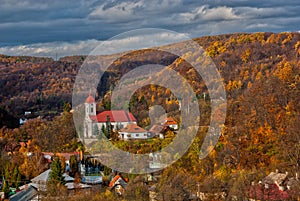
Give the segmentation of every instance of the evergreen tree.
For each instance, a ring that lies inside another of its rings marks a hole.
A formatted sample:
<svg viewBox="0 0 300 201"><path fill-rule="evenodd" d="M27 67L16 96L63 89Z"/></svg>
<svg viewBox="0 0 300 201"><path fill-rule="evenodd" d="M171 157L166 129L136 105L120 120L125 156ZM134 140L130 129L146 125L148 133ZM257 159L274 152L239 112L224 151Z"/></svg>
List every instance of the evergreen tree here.
<svg viewBox="0 0 300 201"><path fill-rule="evenodd" d="M54 184L59 185L59 184L64 185L65 183L65 181L63 175L64 170L63 170L60 159L58 158L60 157L56 157L52 163L51 166L51 170L49 178L49 182L50 184Z"/></svg>
<svg viewBox="0 0 300 201"><path fill-rule="evenodd" d="M48 193L52 196L62 196L66 195L67 191L66 187L63 185L66 183L63 176L64 169L63 168L60 160L59 157L56 157L52 163L51 166L51 171L49 176L49 180L47 185L47 189Z"/></svg>
<svg viewBox="0 0 300 201"><path fill-rule="evenodd" d="M66 112L70 112L70 111L72 108L70 103L66 102L64 102L63 105L63 111Z"/></svg>
<svg viewBox="0 0 300 201"><path fill-rule="evenodd" d="M16 188L19 188L21 181L21 173L18 171L17 181L15 185L16 185Z"/></svg>
<svg viewBox="0 0 300 201"><path fill-rule="evenodd" d="M4 180L4 181L3 185L2 190L4 193L4 197L7 198L8 198L10 190L10 188L8 182Z"/></svg>
<svg viewBox="0 0 300 201"><path fill-rule="evenodd" d="M18 188L21 180L21 175L19 170L17 166L16 166L13 171L12 179L13 181L13 186L16 188Z"/></svg>
<svg viewBox="0 0 300 201"><path fill-rule="evenodd" d="M72 155L70 158L70 167L71 169L70 176L73 176L73 178L78 171L78 163L76 155Z"/></svg>

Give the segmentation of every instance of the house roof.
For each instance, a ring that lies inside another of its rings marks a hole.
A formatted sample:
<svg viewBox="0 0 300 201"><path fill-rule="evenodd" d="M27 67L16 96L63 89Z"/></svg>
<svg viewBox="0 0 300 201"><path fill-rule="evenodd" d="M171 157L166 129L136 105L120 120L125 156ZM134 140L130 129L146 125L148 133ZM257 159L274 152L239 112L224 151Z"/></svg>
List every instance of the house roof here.
<svg viewBox="0 0 300 201"><path fill-rule="evenodd" d="M166 118L164 124L167 125L175 125L176 124L177 126L177 122L171 117L167 117L169 118Z"/></svg>
<svg viewBox="0 0 300 201"><path fill-rule="evenodd" d="M168 131L171 130L169 126L167 125L154 125L150 128L149 132L151 132L153 134L163 134Z"/></svg>
<svg viewBox="0 0 300 201"><path fill-rule="evenodd" d="M161 133L163 131L164 127L165 126L159 125L153 125L150 129L149 131L153 133Z"/></svg>
<svg viewBox="0 0 300 201"><path fill-rule="evenodd" d="M49 179L50 174L51 170L52 169L49 169L45 171L31 180L34 183L40 184L41 183L46 183ZM70 182L74 181L74 178L70 176L65 173L63 175L64 179L66 182Z"/></svg>
<svg viewBox="0 0 300 201"><path fill-rule="evenodd" d="M38 193L37 188L34 188L36 187L30 185L27 190L23 190L17 193L9 198L10 201L16 201L29 200L35 197Z"/></svg>
<svg viewBox="0 0 300 201"><path fill-rule="evenodd" d="M110 181L109 186L111 188L115 187L116 185L120 185L124 188L126 187L127 183L120 175L117 175Z"/></svg>
<svg viewBox="0 0 300 201"><path fill-rule="evenodd" d="M95 103L95 101L94 97L90 94L87 98L85 102L86 103Z"/></svg>
<svg viewBox="0 0 300 201"><path fill-rule="evenodd" d="M136 120L132 113L124 111L125 110L113 110L111 111L104 111L98 114L97 115L97 121L102 123L106 122L108 115L110 118L110 122L136 122Z"/></svg>
<svg viewBox="0 0 300 201"><path fill-rule="evenodd" d="M50 171L52 170L50 169L47 170L43 172L39 175L35 177L31 180L33 183L39 183L44 182L45 184L48 180Z"/></svg>
<svg viewBox="0 0 300 201"><path fill-rule="evenodd" d="M272 172L268 175L268 176L263 179L263 183L271 184L275 184L280 185L287 179L287 174Z"/></svg>
<svg viewBox="0 0 300 201"><path fill-rule="evenodd" d="M148 131L140 127L135 124L128 124L126 127L121 129L120 132L135 133L141 133L148 132Z"/></svg>

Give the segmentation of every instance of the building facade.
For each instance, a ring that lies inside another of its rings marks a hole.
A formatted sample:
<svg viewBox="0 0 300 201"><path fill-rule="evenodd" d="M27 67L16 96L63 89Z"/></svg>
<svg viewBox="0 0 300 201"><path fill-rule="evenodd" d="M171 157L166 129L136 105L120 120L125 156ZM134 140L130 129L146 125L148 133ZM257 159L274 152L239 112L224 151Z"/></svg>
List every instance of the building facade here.
<svg viewBox="0 0 300 201"><path fill-rule="evenodd" d="M85 113L84 124L83 133L85 138L95 138L103 129L107 129L108 125L111 125L113 130L116 131L126 127L129 124L135 124L137 123L136 119L133 115L132 113L122 110L118 110L104 111L100 113L97 113L96 108L96 102L93 96L89 95L85 102Z"/></svg>

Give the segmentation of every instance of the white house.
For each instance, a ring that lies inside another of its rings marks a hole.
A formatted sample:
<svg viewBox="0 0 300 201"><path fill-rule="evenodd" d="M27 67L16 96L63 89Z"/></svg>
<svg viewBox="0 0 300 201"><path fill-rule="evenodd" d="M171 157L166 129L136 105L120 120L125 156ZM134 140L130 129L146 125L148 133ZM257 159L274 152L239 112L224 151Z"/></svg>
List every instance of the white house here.
<svg viewBox="0 0 300 201"><path fill-rule="evenodd" d="M121 129L118 133L119 133L119 138L122 140L126 140L143 139L147 139L151 138L151 133L144 129L140 127L135 124L128 124L125 128Z"/></svg>
<svg viewBox="0 0 300 201"><path fill-rule="evenodd" d="M96 102L93 96L89 95L85 102L85 109L84 130L84 137L87 138L92 138L96 136L94 135L99 133L95 133L95 128L97 128L99 132L102 128L103 126L105 129L108 124L112 125L114 131L119 130L125 127L129 124L136 124L136 119L133 115L132 113L122 110L103 111L103 112L97 114L96 109Z"/></svg>

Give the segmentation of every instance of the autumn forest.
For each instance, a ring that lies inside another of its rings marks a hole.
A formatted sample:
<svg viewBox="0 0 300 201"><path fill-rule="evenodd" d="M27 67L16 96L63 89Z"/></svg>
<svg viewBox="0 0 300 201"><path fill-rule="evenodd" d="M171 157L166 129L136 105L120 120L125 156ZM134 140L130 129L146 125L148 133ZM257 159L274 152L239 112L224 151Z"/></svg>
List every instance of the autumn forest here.
<svg viewBox="0 0 300 201"><path fill-rule="evenodd" d="M253 184L258 182L276 169L293 177L300 173L300 33L239 33L215 36L208 36L194 39L213 60L221 76L226 91L227 101L226 121L220 138L213 150L205 159L199 160L200 149L206 130L201 128L187 153L175 163L161 171L156 190L161 200L186 200L199 189L210 196L209 200L214 200L214 196L220 192L225 192L225 200L242 200L250 195L249 190ZM84 151L84 147L78 140L71 109L73 85L77 74L86 56L71 56L58 59L24 56L12 56L0 55L0 174L1 178L7 172L18 172L20 181L30 180L46 169L47 165L40 152L65 152ZM97 111L110 110L110 90L119 79L126 73L140 65L155 63L168 66L189 79L196 93L201 113L201 126L208 126L211 112L209 94L203 81L186 62L171 54L152 50L138 50L124 56L113 63L103 77L103 84L98 86L96 95ZM135 92L130 101L129 108L137 119L139 126L145 128L151 124L148 114L148 107L159 104L179 122L178 101L169 89L151 84ZM118 199L135 200L149 200L149 194L145 187L137 188L141 183L142 175L131 175L124 198L114 197L106 192L91 196L90 200L114 200ZM114 142L117 146L129 152L146 153L154 148L159 149L164 146L159 140L153 140L150 144L152 148L118 141ZM299 182L288 199L295 200L299 195ZM169 144L174 133L168 130L164 144ZM27 117L31 118L19 127L19 119ZM25 153L29 151L37 154L28 160ZM84 200L81 194L73 200ZM30 110L29 117L23 114ZM16 188L19 184L11 182ZM14 181L18 178L10 178Z"/></svg>

